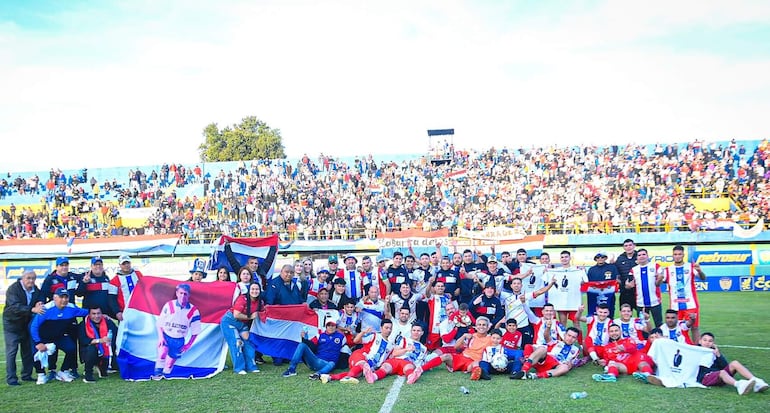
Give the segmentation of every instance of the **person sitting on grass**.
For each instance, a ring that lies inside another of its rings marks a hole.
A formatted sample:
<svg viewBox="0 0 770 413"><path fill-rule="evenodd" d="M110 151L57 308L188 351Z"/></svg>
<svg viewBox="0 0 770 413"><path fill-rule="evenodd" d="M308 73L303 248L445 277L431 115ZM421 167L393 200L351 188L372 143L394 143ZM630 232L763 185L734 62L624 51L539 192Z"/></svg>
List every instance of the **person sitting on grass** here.
<svg viewBox="0 0 770 413"><path fill-rule="evenodd" d="M617 382L617 377L621 374L633 374L638 371L649 375L653 373L654 362L646 353L638 349L635 338L629 337L623 338L621 327L616 324L611 324L608 329L609 333L609 343L603 346L598 363L605 367L605 374L593 374L592 379L599 382Z"/></svg>
<svg viewBox="0 0 770 413"><path fill-rule="evenodd" d="M728 362L715 343L713 333L706 332L701 335L699 342L700 346L713 349L713 357L704 358L701 363L698 375L698 382L708 387L729 385L734 386L740 395L744 395L752 391L756 393L766 391L769 386L764 380L755 376L737 360ZM738 373L746 379L737 380L733 377Z"/></svg>
<svg viewBox="0 0 770 413"><path fill-rule="evenodd" d="M564 375L570 371L574 361L582 351L578 341L579 330L574 327L569 327L566 332L563 340L547 346L526 345L524 354L526 360L520 371L513 372L510 377L512 379L537 379L555 377ZM536 371L536 373L529 372L533 367Z"/></svg>
<svg viewBox="0 0 770 413"><path fill-rule="evenodd" d="M311 340L308 340L308 334L306 331L302 333L302 343L299 344L292 357L288 369L281 375L284 377L289 377L297 375L296 368L298 364L303 362L314 372L308 377L312 380L319 380L322 374L327 374L333 370L340 356L340 352L346 341L344 334L337 330L337 322L333 319L328 319L325 323L325 331Z"/></svg>

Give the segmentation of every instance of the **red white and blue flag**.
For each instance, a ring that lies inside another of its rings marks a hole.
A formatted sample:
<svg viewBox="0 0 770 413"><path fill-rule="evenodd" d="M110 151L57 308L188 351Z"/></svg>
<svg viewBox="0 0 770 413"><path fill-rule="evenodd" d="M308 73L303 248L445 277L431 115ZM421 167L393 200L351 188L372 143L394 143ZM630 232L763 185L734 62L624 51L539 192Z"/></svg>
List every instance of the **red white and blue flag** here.
<svg viewBox="0 0 770 413"><path fill-rule="evenodd" d="M312 310L305 304L297 305L268 305L257 320L253 323L250 332L250 339L255 344L257 351L269 356L287 359L291 358L301 340L303 333L307 332L309 338L317 336L324 327L326 319L330 318L336 320L338 316L337 310Z"/></svg>
<svg viewBox="0 0 770 413"><path fill-rule="evenodd" d="M615 294L618 290L618 280L607 280L605 281L590 281L586 282L581 285L581 292L589 292L593 293L606 295Z"/></svg>
<svg viewBox="0 0 770 413"><path fill-rule="evenodd" d="M268 279L272 278L278 246L278 235L260 238L240 238L225 236L221 236L215 243L215 248L211 255L209 262L209 270L216 270L223 267L229 269L227 270L236 274L239 268L232 268L230 261L227 257L225 250L226 245L229 245L235 260L242 266L246 265L249 257L256 257L259 262L259 273L266 275Z"/></svg>
<svg viewBox="0 0 770 413"><path fill-rule="evenodd" d="M158 317L164 305L176 298L176 288L181 282L169 279L149 276L144 276L137 283L123 314L124 319L119 326L117 341L118 352L117 357L121 377L126 380L137 381L148 380L153 373L158 355L159 343L157 323ZM234 283L226 282L218 283L198 283L184 283L190 286L190 303L197 308L200 314L201 330L193 345L177 361L170 374L166 374L165 378L209 378L221 371L224 367L227 355L227 348L219 325L222 317L230 308L239 291ZM187 336L184 343L190 342Z"/></svg>

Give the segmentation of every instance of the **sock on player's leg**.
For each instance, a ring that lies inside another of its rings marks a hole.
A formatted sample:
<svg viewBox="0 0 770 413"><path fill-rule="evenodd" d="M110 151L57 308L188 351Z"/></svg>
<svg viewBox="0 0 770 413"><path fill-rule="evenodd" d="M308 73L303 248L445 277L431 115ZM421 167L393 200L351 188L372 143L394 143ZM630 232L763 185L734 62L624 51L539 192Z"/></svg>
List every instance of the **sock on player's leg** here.
<svg viewBox="0 0 770 413"><path fill-rule="evenodd" d="M361 375L363 371L363 369L362 365L354 365L350 370L348 374L348 376L353 377L357 377Z"/></svg>
<svg viewBox="0 0 770 413"><path fill-rule="evenodd" d="M427 371L433 368L437 367L441 365L443 361L440 357L437 357L425 363L422 367L422 371Z"/></svg>
<svg viewBox="0 0 770 413"><path fill-rule="evenodd" d="M382 380L383 379L387 376L387 372L386 371L382 369L379 369L374 372L378 379L378 380Z"/></svg>
<svg viewBox="0 0 770 413"><path fill-rule="evenodd" d="M614 366L609 366L608 369L607 373L616 377L620 376L619 375L619 371L618 368Z"/></svg>
<svg viewBox="0 0 770 413"><path fill-rule="evenodd" d="M653 373L651 366L647 365L645 365L639 368L642 373L646 373L652 375Z"/></svg>
<svg viewBox="0 0 770 413"><path fill-rule="evenodd" d="M331 374L330 377L330 379L334 381L338 381L345 377L347 377L349 373L347 372L343 372L341 373L335 374Z"/></svg>
<svg viewBox="0 0 770 413"><path fill-rule="evenodd" d="M532 367L532 360L530 359L526 359L525 363L522 366L522 371L526 372L530 370Z"/></svg>

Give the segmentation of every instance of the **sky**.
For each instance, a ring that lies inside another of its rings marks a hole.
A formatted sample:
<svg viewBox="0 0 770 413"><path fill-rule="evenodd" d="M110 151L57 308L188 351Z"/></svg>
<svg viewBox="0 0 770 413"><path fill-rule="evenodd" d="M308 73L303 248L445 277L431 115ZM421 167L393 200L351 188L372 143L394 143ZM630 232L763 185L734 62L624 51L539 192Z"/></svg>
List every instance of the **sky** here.
<svg viewBox="0 0 770 413"><path fill-rule="evenodd" d="M58 168L151 165L166 162L196 163L205 125L214 122L221 128L253 115L280 130L288 157L328 155L340 156L424 153L428 147L427 129L455 128L454 144L460 148L521 147L580 144L681 142L693 140L761 139L768 136L770 99L770 1L510 1L412 0L366 1L221 0L29 1L3 0L0 11L0 171L39 171Z"/></svg>

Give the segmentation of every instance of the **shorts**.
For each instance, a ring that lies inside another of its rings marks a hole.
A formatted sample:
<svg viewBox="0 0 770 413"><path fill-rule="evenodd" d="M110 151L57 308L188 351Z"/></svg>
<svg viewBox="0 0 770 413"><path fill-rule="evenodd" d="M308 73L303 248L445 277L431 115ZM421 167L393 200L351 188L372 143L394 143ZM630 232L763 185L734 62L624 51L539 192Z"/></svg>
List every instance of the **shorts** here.
<svg viewBox="0 0 770 413"><path fill-rule="evenodd" d="M558 311L558 313L566 313L567 315L568 320L572 321L573 323L575 322L575 318L577 314L577 311Z"/></svg>
<svg viewBox="0 0 770 413"><path fill-rule="evenodd" d="M699 327L699 312L697 308L695 309L679 310L678 313L678 319L681 320L689 320L689 314L695 314L696 316L695 320L692 326L695 327Z"/></svg>
<svg viewBox="0 0 770 413"><path fill-rule="evenodd" d="M415 364L408 360L396 358L387 359L384 364L386 363L392 366L392 374L397 375L404 375L404 369L409 365L415 366L413 365Z"/></svg>
<svg viewBox="0 0 770 413"><path fill-rule="evenodd" d="M452 368L454 372L460 371L464 372L468 371L472 363L475 361L459 353L456 354L452 354L453 363Z"/></svg>
<svg viewBox="0 0 770 413"><path fill-rule="evenodd" d="M439 350L443 353L441 354L455 354L457 353L457 349L453 346L443 346L445 347L441 347L437 350Z"/></svg>
<svg viewBox="0 0 770 413"><path fill-rule="evenodd" d="M426 345L429 351L432 351L438 348L439 348L442 343L441 337L440 334L436 333L430 333L427 338L426 343Z"/></svg>
<svg viewBox="0 0 770 413"><path fill-rule="evenodd" d="M166 341L167 356L173 359L177 359L180 358L182 354L182 350L181 350L185 343L185 337L177 338L173 338L168 336L167 334L163 333L164 340Z"/></svg>
<svg viewBox="0 0 770 413"><path fill-rule="evenodd" d="M720 376L721 371L724 371L732 377L733 375L730 371L729 366L726 366L723 370L719 370L710 372L704 375L701 381L701 384L708 387L717 386L721 386L726 385Z"/></svg>
<svg viewBox="0 0 770 413"><path fill-rule="evenodd" d="M560 364L558 360L551 355L547 355L543 360L534 364L533 366L538 373L544 373L549 371L555 368Z"/></svg>
<svg viewBox="0 0 770 413"><path fill-rule="evenodd" d="M635 372L639 371L639 364L643 363L643 362L647 363L650 367L654 369L655 364L653 360L646 353L642 352L636 352L623 362L619 362L626 366L627 370L627 374L632 374Z"/></svg>
<svg viewBox="0 0 770 413"><path fill-rule="evenodd" d="M366 360L363 349L358 349L358 350L353 351L348 360L348 364L351 368L360 362L365 362Z"/></svg>

